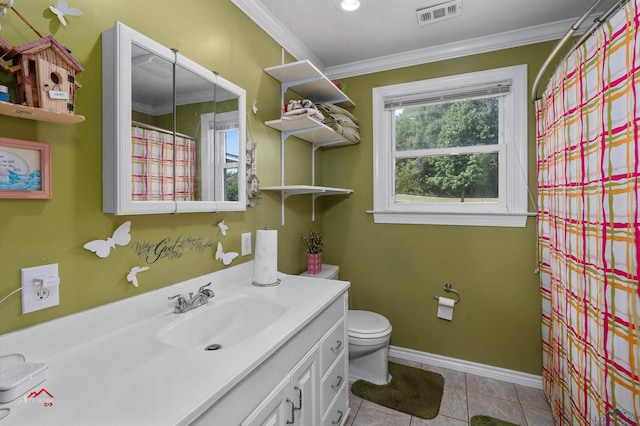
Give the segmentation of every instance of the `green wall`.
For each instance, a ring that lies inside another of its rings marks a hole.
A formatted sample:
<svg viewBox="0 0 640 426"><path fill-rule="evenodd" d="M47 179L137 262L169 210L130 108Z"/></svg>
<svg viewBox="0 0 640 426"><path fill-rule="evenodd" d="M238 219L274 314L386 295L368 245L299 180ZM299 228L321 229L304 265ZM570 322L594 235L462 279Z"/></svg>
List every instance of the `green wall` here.
<svg viewBox="0 0 640 426"><path fill-rule="evenodd" d="M539 278L536 272L536 227L534 218L528 219L526 228L374 224L372 215L365 212L373 209L372 90L375 87L528 63L529 86L555 43L545 43L349 78L350 96L356 104L352 112L360 119L362 143L357 146L326 150L323 171L326 185L354 188L354 194L345 201L325 200L324 227L327 243L324 255L328 262L338 262L341 267L341 278L351 281L350 308L373 310L386 316L393 325L392 345L541 375L541 304L539 294ZM447 296L442 287L448 282L461 293L462 301L455 306L453 322L436 318L437 302L433 296ZM533 104L529 103L529 141L529 185L535 198L535 126Z"/></svg>
<svg viewBox="0 0 640 426"><path fill-rule="evenodd" d="M362 144L318 151L316 180L327 186L354 188L354 195L319 198L315 222L311 222L311 199L309 195L292 197L286 200L286 226L281 226L280 194L264 192L256 208L240 213L160 215L119 217L101 212L101 32L118 20L218 73L247 90L247 105L258 100L259 114L249 113L253 138L258 144L258 175L262 185L280 184L280 134L261 123L279 116L280 84L262 71L281 62L281 48L227 0L195 0L178 4L174 1L76 0L69 5L84 11L81 17L68 17L68 27L61 27L49 11L50 0L17 2L15 6L43 35L54 34L86 69L78 78L83 87L77 91L76 111L87 120L77 125L54 124L0 116L0 136L52 144L53 198L46 201L0 200L0 298L20 286L20 268L59 262L61 281L61 305L22 316L19 293L0 304L0 334L162 287L222 268L212 249L154 263L150 270L139 275L140 287L135 289L125 278L130 267L144 265L131 246L114 249L109 257L102 260L82 247L87 241L110 236L121 222L132 220L132 243L181 236L207 237L222 242L226 251L240 251L240 234L266 227L279 230L279 269L290 274L304 271L306 258L300 235L310 229L325 230L325 262L341 266L341 278L351 281L350 308L375 310L387 316L393 325L392 345L538 374L541 374L540 305L536 267L535 220L529 219L526 228L499 228L373 224L373 217L365 212L373 207L371 93L373 87L524 63L529 64L530 83L553 45L548 43L350 78L350 96L357 104L353 111L361 120ZM286 145L287 183L311 183L310 148L308 143L289 138ZM15 46L37 40L37 36L12 12L0 19L0 36ZM435 295L446 295L441 288L448 281L462 294L462 301L455 309L453 323L437 319ZM530 109L529 183L535 188L534 113ZM226 237L220 236L216 224L224 219L230 230ZM236 259L235 263L253 260L253 255Z"/></svg>
<svg viewBox="0 0 640 426"><path fill-rule="evenodd" d="M17 1L15 6L42 35L53 34L86 69L77 78L83 86L76 92L76 113L86 117L86 121L74 125L54 124L4 116L0 116L0 137L44 142L51 145L53 194L50 200L0 200L0 270L4 273L0 285L0 299L20 286L20 268L59 262L60 282L60 306L22 315L20 294L16 293L0 305L0 334L155 289L223 268L222 264L214 259L215 250L210 248L203 253L185 252L181 258L159 260L151 265L151 269L138 275L141 287L135 288L125 280L130 267L147 265L136 254L133 243L185 236L210 238L213 242L222 241L225 251L240 251L240 233L252 231L255 242L255 230L267 227L279 230L279 270L290 273L300 273L306 269L306 256L300 235L312 228L321 230L322 216L320 211L315 223L311 221L311 200L309 196L294 197L287 201L287 227L281 227L280 194L264 194L257 206L241 213L197 213L172 215L117 216L102 213L101 177L102 161L101 76L102 64L101 33L117 20L169 47L175 47L185 56L220 74L247 91L247 104L258 101L259 112L250 116L254 139L258 145L258 175L262 184L278 184L280 180L280 134L260 123L279 117L280 84L262 71L266 67L280 64L281 48L241 12L227 0L195 0L179 4L173 1L75 0L69 4L84 12L81 17L68 17L68 26L62 27L49 10L50 0ZM132 240L129 246L116 248L108 258L102 259L82 247L87 241L109 237L119 225L130 219ZM0 37L17 46L37 40L38 36L11 11L0 17ZM296 142L286 149L288 157L310 159L310 144ZM307 166L299 172L293 165L287 176L300 178L300 183L311 183ZM223 219L229 227L229 233L223 238L216 225ZM232 265L254 259L250 256L236 258ZM12 77L0 73L0 81L13 83Z"/></svg>

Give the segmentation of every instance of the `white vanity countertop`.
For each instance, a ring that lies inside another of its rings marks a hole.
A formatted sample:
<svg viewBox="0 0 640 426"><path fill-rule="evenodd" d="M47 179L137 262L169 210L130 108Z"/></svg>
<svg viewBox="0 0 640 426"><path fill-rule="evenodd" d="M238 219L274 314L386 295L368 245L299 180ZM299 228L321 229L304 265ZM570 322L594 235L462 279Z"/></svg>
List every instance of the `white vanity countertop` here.
<svg viewBox="0 0 640 426"><path fill-rule="evenodd" d="M252 261L240 265L137 296L0 336L0 355L22 353L28 362L45 362L48 366L48 379L33 389L37 391L43 388L54 397L42 396L50 405L21 398L6 404L0 404L0 408L11 407L11 413L1 421L0 425L106 425L110 426L181 425L190 423L251 372L344 292L350 286L347 282L283 275L281 285L273 287L251 286ZM244 341L215 351L176 348L161 342L155 337L158 330L183 314L173 314L173 301L167 301L168 296L193 292L210 281L216 296L208 304L195 309L215 309L216 301L239 294L279 299L287 304L286 312L265 329Z"/></svg>

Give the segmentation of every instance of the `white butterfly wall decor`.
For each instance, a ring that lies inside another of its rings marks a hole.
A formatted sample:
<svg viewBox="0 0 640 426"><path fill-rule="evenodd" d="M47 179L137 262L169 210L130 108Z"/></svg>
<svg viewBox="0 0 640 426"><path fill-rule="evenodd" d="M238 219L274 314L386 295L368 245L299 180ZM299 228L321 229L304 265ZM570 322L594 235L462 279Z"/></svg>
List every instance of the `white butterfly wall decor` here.
<svg viewBox="0 0 640 426"><path fill-rule="evenodd" d="M139 272L143 272L150 269L149 267L140 267L136 266L131 269L127 275L127 281L133 284L136 288L140 285L138 285L137 275Z"/></svg>
<svg viewBox="0 0 640 426"><path fill-rule="evenodd" d="M87 243L83 246L86 249L95 253L99 258L104 258L109 256L111 249L115 249L116 245L123 246L128 245L131 239L130 230L131 222L127 221L120 225L114 232L112 237L109 237L105 240L94 240Z"/></svg>
<svg viewBox="0 0 640 426"><path fill-rule="evenodd" d="M51 5L49 8L57 17L60 22L65 27L67 24L65 16L79 16L83 13L79 9L73 8L68 6L67 0L58 0L55 6Z"/></svg>
<svg viewBox="0 0 640 426"><path fill-rule="evenodd" d="M226 236L228 230L228 226L224 223L224 220L220 221L222 222L219 222L217 226L218 226L223 236Z"/></svg>
<svg viewBox="0 0 640 426"><path fill-rule="evenodd" d="M215 255L215 259L218 260L222 261L223 265L228 265L238 256L238 252L231 252L225 253L222 246L221 242L218 242L217 246L217 250Z"/></svg>

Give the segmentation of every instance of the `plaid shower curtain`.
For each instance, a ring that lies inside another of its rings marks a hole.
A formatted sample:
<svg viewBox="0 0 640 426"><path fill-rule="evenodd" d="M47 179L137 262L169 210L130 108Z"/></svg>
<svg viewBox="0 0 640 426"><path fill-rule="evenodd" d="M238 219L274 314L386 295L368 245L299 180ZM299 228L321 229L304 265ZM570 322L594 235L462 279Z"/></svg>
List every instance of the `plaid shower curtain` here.
<svg viewBox="0 0 640 426"><path fill-rule="evenodd" d="M631 0L559 65L541 99L536 103L538 160L539 238L541 258L541 275L544 389L552 408L557 425L640 425L640 291L639 287L640 227L639 197L640 159L639 148L640 44L637 37L639 20L638 0Z"/></svg>
<svg viewBox="0 0 640 426"><path fill-rule="evenodd" d="M196 140L179 136L175 136L175 145L173 139L173 135L168 133L134 126L132 130L132 201L190 201L196 199L196 175L197 171L196 148Z"/></svg>

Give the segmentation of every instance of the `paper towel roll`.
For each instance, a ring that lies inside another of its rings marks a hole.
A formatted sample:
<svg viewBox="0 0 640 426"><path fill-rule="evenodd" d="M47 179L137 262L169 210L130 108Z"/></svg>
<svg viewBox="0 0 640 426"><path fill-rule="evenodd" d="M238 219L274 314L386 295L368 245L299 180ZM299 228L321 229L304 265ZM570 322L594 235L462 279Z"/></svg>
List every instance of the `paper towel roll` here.
<svg viewBox="0 0 640 426"><path fill-rule="evenodd" d="M448 320L452 320L455 301L452 299L444 297L439 297L438 304L438 308L437 317Z"/></svg>
<svg viewBox="0 0 640 426"><path fill-rule="evenodd" d="M257 285L275 285L278 283L277 274L277 230L256 230L256 239L253 274L253 282Z"/></svg>

